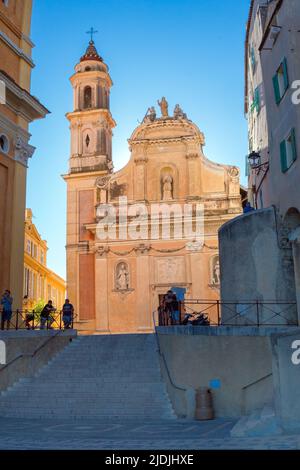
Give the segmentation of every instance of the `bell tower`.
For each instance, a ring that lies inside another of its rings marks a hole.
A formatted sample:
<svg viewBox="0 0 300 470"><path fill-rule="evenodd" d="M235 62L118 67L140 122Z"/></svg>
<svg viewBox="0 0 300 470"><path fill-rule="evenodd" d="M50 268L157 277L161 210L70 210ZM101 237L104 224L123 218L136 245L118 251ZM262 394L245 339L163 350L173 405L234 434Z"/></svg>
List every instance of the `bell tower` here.
<svg viewBox="0 0 300 470"><path fill-rule="evenodd" d="M66 115L70 123L71 139L71 153L69 163L69 169L70 173L77 173L107 170L109 172L113 170L112 159L112 130L116 124L110 112L110 90L112 83L107 66L97 51L93 39L91 39L85 53L81 58L79 63L75 67L75 73L70 79L73 89L74 98L73 103L74 110Z"/></svg>
<svg viewBox="0 0 300 470"><path fill-rule="evenodd" d="M113 171L112 156L112 131L116 124L110 112L110 91L112 83L107 66L97 51L92 36L85 53L75 67L75 72L70 79L73 89L73 111L65 115L70 123L71 145L68 174L62 176L67 184L67 241L66 245L67 263L67 284L68 296L74 306L77 315L76 322L80 329L96 330L96 310L100 308L96 302L96 283L95 279L96 257L94 242L94 236L87 230L86 225L95 223L96 214L97 194L97 181L108 176Z"/></svg>

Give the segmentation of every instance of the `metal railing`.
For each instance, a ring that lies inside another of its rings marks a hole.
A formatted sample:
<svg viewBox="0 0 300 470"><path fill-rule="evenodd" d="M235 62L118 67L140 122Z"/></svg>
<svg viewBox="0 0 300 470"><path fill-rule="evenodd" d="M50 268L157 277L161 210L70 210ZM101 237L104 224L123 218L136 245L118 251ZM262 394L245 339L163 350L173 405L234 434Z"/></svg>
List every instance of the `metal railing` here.
<svg viewBox="0 0 300 470"><path fill-rule="evenodd" d="M10 319L6 319L10 317L8 317L1 312L0 313L0 330L47 330L52 329L56 330L73 329L74 321L77 315L73 314L69 322L67 322L62 311L57 311L53 312L46 317L43 317L38 313L34 311L27 311L17 310L12 312Z"/></svg>
<svg viewBox="0 0 300 470"><path fill-rule="evenodd" d="M287 326L298 326L297 303L284 301L254 301L226 302L218 300L210 300L189 299L179 302L179 316L176 318L168 311L160 309L158 313L159 322L159 326L186 325L184 324L218 326L276 326L280 325Z"/></svg>

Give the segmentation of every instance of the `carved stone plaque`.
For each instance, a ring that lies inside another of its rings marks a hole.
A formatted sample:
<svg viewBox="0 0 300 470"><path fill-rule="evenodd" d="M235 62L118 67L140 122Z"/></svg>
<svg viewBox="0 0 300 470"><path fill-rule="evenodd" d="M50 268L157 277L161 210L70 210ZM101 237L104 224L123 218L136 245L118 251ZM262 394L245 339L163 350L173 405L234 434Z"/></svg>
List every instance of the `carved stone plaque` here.
<svg viewBox="0 0 300 470"><path fill-rule="evenodd" d="M160 284L171 283L183 283L186 281L185 277L185 258L182 256L177 256L173 257L163 257L155 259L155 275L156 283Z"/></svg>

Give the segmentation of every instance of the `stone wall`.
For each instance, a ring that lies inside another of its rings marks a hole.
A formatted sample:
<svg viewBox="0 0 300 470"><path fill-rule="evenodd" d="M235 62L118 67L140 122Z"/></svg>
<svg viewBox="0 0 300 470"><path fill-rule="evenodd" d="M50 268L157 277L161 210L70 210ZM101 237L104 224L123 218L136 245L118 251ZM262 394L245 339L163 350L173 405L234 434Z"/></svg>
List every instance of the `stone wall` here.
<svg viewBox="0 0 300 470"><path fill-rule="evenodd" d="M222 310L222 324L230 322L235 324L244 323L243 312L248 321L256 323L257 319L256 307L251 308L246 301L255 301L264 302L271 301L276 303L268 307L259 307L260 322L285 324L297 323L297 307L280 306L278 302L296 302L295 282L293 260L291 249L285 242L283 233L277 220L274 208L270 207L239 216L223 225L219 231L221 282L221 300L225 302L234 302L238 304L230 309L225 306ZM233 318L235 313L240 315Z"/></svg>
<svg viewBox="0 0 300 470"><path fill-rule="evenodd" d="M72 339L76 338L77 332L73 330L65 331L50 330L40 331L0 331L0 341L5 342L6 356L6 365L0 364L0 392L12 385L21 378L33 376L39 369L48 363L50 359L66 346L67 346ZM40 348L39 352L35 352Z"/></svg>
<svg viewBox="0 0 300 470"><path fill-rule="evenodd" d="M273 402L272 357L270 334L287 329L285 328L230 327L159 327L157 331L162 354L168 367L170 378L162 357L161 364L162 373L167 384L169 394L176 412L178 416L191 418L190 409L192 405L191 391L201 387L220 387L212 389L216 417L237 417L251 412ZM169 383L171 378L173 385Z"/></svg>

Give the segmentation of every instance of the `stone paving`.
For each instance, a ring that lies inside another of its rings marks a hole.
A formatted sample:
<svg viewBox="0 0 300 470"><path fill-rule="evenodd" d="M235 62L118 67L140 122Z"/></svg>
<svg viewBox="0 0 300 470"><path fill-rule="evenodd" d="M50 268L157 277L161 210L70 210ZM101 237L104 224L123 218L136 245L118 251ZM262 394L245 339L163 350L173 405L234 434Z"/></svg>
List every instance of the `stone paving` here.
<svg viewBox="0 0 300 470"><path fill-rule="evenodd" d="M0 418L0 450L7 450L112 450L188 450L235 449L270 450L300 450L300 435L296 435L254 438L230 438L230 431L235 422L231 420L224 420L218 419L213 421L201 422L179 420L175 422L166 421L145 423L141 422L126 422L76 421L70 422L56 421L21 420L9 418Z"/></svg>

